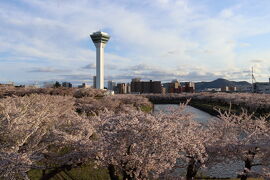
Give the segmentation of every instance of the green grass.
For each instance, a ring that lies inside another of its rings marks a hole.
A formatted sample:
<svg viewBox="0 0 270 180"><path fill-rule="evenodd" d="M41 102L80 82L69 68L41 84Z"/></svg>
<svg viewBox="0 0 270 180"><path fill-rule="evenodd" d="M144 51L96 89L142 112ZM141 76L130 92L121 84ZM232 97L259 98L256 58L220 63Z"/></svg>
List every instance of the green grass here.
<svg viewBox="0 0 270 180"><path fill-rule="evenodd" d="M110 180L110 178L107 169L103 168L95 169L93 166L93 164L88 164L90 165L85 165L81 167L75 168L74 168L69 171L66 170L59 173L53 178L50 179L53 180ZM39 180L42 176L42 171L40 170L30 170L28 173L29 176L31 180ZM47 174L50 171L46 171Z"/></svg>
<svg viewBox="0 0 270 180"><path fill-rule="evenodd" d="M153 110L152 106L148 105L144 105L140 107L140 110L147 113L151 112Z"/></svg>

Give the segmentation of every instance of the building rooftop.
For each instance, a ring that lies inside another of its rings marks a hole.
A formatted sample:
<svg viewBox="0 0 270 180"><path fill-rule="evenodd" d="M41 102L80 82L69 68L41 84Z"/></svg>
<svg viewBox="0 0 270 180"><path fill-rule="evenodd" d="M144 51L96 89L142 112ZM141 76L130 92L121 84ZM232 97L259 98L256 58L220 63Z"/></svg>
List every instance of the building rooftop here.
<svg viewBox="0 0 270 180"><path fill-rule="evenodd" d="M105 32L99 31L95 32L91 35L98 35L109 36L109 34Z"/></svg>

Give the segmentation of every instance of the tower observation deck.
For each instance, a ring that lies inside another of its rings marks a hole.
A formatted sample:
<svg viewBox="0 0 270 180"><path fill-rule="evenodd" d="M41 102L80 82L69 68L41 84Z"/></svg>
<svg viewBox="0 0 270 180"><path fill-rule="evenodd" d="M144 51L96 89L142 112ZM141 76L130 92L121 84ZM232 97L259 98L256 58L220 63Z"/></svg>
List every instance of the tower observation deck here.
<svg viewBox="0 0 270 180"><path fill-rule="evenodd" d="M92 40L95 45L96 49L96 88L99 89L104 89L104 49L106 45L106 44L110 38L109 34L104 32L99 31L91 34L90 36Z"/></svg>

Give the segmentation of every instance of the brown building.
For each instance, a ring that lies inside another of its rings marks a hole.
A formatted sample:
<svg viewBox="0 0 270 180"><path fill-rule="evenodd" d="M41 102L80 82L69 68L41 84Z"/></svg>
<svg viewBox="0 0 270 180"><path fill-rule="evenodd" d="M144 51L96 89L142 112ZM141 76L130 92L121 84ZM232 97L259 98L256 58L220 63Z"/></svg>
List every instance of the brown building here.
<svg viewBox="0 0 270 180"><path fill-rule="evenodd" d="M150 80L149 82L147 81L140 81L140 79L138 78L134 79L132 79L131 86L131 93L141 93L139 94L146 93L160 93L162 92L161 81L154 81Z"/></svg>
<svg viewBox="0 0 270 180"><path fill-rule="evenodd" d="M182 89L183 92L194 93L195 91L195 83L191 82L185 82L185 85Z"/></svg>
<svg viewBox="0 0 270 180"><path fill-rule="evenodd" d="M224 92L236 92L237 90L238 89L234 86L225 86L221 88L221 91Z"/></svg>
<svg viewBox="0 0 270 180"><path fill-rule="evenodd" d="M124 83L118 83L117 86L117 93L120 94L126 94L127 92L127 85Z"/></svg>
<svg viewBox="0 0 270 180"><path fill-rule="evenodd" d="M14 87L14 84L12 83L8 84L0 84L0 87Z"/></svg>
<svg viewBox="0 0 270 180"><path fill-rule="evenodd" d="M171 81L173 82L168 83L164 83L163 85L166 90L167 93L181 93L182 91L181 84L176 80Z"/></svg>
<svg viewBox="0 0 270 180"><path fill-rule="evenodd" d="M229 86L229 91L232 92L236 92L237 91L237 87L233 86Z"/></svg>
<svg viewBox="0 0 270 180"><path fill-rule="evenodd" d="M141 86L142 83L140 78L136 78L132 79L131 83L130 87L131 85L131 93L140 93L142 90L142 84Z"/></svg>
<svg viewBox="0 0 270 180"><path fill-rule="evenodd" d="M165 87L162 87L162 94L166 94L166 92L167 92Z"/></svg>

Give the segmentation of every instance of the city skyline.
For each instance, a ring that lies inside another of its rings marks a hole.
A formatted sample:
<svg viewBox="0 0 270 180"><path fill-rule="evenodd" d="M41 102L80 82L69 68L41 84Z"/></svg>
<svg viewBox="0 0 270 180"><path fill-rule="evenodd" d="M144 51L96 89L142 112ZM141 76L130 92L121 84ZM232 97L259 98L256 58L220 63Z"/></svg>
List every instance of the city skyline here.
<svg viewBox="0 0 270 180"><path fill-rule="evenodd" d="M112 80L118 82L127 82L136 76L146 80L154 80L169 81L173 79L178 79L182 81L211 81L218 78L225 78L231 80L245 80L251 82L251 67L254 66L256 79L260 81L268 81L270 73L270 25L266 22L270 22L270 2L263 0L259 2L254 0L229 0L225 1L205 0L199 2L194 0L163 0L138 2L134 0L127 1L119 0L109 1L85 0L78 2L67 0L48 1L34 0L13 0L0 2L0 30L0 82L30 83L37 81L41 82L54 80L59 81L68 81L79 84L83 82L90 84L95 73L95 47L89 38L90 34L98 30L106 31L112 36L105 53L105 80Z"/></svg>

